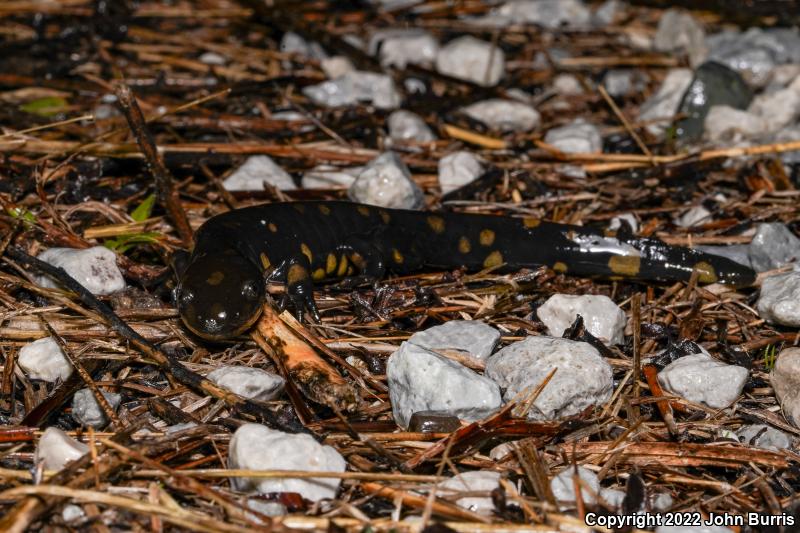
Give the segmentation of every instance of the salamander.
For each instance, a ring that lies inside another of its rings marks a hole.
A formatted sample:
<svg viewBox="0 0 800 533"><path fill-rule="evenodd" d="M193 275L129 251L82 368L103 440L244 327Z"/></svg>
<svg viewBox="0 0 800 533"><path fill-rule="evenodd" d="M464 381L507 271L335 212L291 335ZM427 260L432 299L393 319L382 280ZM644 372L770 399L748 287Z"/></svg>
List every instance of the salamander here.
<svg viewBox="0 0 800 533"><path fill-rule="evenodd" d="M577 226L554 223L538 219L490 215L399 210L339 201L273 203L239 209L212 217L197 230L195 246L177 286L176 298L180 316L189 330L206 339L220 341L244 333L258 318L264 301L267 279L286 282L286 295L301 318L306 310L319 319L313 296L313 282L343 278L357 282L380 279L389 271L400 275L426 268L479 270L497 266L506 271L545 266L570 275L662 281L688 280L696 269L701 283L721 282L745 287L756 280L753 270L725 258L666 244L658 239L634 237L623 231L610 236Z"/></svg>

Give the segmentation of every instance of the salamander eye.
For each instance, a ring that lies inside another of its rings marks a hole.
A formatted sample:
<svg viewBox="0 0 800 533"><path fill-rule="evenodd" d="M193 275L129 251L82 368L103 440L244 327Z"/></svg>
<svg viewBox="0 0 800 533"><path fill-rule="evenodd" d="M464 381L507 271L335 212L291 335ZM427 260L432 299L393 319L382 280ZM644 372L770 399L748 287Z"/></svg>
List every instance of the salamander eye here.
<svg viewBox="0 0 800 533"><path fill-rule="evenodd" d="M256 300L258 297L258 292L256 284L254 281L250 280L245 282L242 286L241 293L246 299L251 300Z"/></svg>

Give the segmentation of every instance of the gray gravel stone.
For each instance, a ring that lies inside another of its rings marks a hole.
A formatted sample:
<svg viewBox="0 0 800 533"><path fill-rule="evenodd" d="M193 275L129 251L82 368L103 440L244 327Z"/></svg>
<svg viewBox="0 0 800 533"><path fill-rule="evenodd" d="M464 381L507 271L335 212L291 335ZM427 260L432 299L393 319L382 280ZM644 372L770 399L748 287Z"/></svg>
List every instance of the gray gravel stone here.
<svg viewBox="0 0 800 533"><path fill-rule="evenodd" d="M487 42L479 40L471 36L462 36L449 42L441 48L436 60L436 69L440 73L486 86L493 86L497 84L505 72L505 56L503 50Z"/></svg>
<svg viewBox="0 0 800 533"><path fill-rule="evenodd" d="M224 188L230 191L263 191L265 184L275 187L280 190L293 190L297 188L291 176L268 156L264 155L256 155L250 157L228 177L223 182Z"/></svg>
<svg viewBox="0 0 800 533"><path fill-rule="evenodd" d="M104 426L108 423L108 419L94 396L91 389L85 388L76 392L73 397L72 408L72 417L78 423L84 426L90 426L94 428L99 428ZM115 411L119 407L121 400L121 395L116 393L101 391L106 400Z"/></svg>
<svg viewBox="0 0 800 533"><path fill-rule="evenodd" d="M486 496L479 495L467 496L455 499L455 503L461 507L482 515L490 516L495 508L490 493L499 487L500 473L492 471L483 470L466 472L457 475L438 484L437 494L446 497L455 497L461 492L473 492L486 493Z"/></svg>
<svg viewBox="0 0 800 533"><path fill-rule="evenodd" d="M800 327L800 272L796 271L768 277L763 280L758 301L756 307L760 317L770 323L793 327Z"/></svg>
<svg viewBox="0 0 800 533"><path fill-rule="evenodd" d="M451 192L470 183L484 173L484 166L475 154L465 151L456 151L445 156L440 159L438 165L438 179L443 195Z"/></svg>
<svg viewBox="0 0 800 533"><path fill-rule="evenodd" d="M282 392L286 381L280 376L262 369L244 366L231 366L219 367L207 375L208 379L218 385L245 398L266 401L272 400L278 397Z"/></svg>
<svg viewBox="0 0 800 533"><path fill-rule="evenodd" d="M505 390L504 399L508 402L522 392L530 392L540 385L553 369L557 370L535 401L527 416L533 420L551 420L576 414L593 405L602 405L611 397L613 386L612 369L595 348L587 343L551 337L537 336L514 343L500 350L488 359L485 373Z"/></svg>
<svg viewBox="0 0 800 533"><path fill-rule="evenodd" d="M483 360L489 357L499 341L501 336L498 330L480 321L466 320L452 320L443 324L431 327L423 331L416 332L407 341L429 350L458 350L466 352L474 358Z"/></svg>
<svg viewBox="0 0 800 533"><path fill-rule="evenodd" d="M562 152L569 153L593 153L602 151L602 138L597 127L587 122L583 119L579 118L568 124L563 126L551 129L547 132L544 138L544 142L553 146Z"/></svg>
<svg viewBox="0 0 800 533"><path fill-rule="evenodd" d="M787 420L796 427L800 427L800 348L786 348L780 352L774 367L770 374L770 380L777 399Z"/></svg>
<svg viewBox="0 0 800 533"><path fill-rule="evenodd" d="M34 456L34 463L42 462L45 470L51 470L56 471L60 470L69 463L81 457L89 451L88 446L72 438L63 431L54 427L48 427L41 436L37 444Z"/></svg>
<svg viewBox="0 0 800 533"><path fill-rule="evenodd" d="M541 118L539 113L532 107L524 103L512 100L496 99L490 99L471 104L463 109L464 113L471 118L480 122L495 130L522 132L530 131L539 125Z"/></svg>
<svg viewBox="0 0 800 533"><path fill-rule="evenodd" d="M392 109L398 107L401 102L401 97L390 76L373 72L357 71L350 71L337 78L303 88L302 93L316 104L329 107L337 107L368 103L380 109Z"/></svg>
<svg viewBox="0 0 800 533"><path fill-rule="evenodd" d="M704 349L703 353L688 355L675 360L663 369L658 375L658 381L666 390L690 401L701 403L713 408L726 408L733 404L740 395L749 376L748 370L744 367L726 364L712 358Z"/></svg>
<svg viewBox="0 0 800 533"><path fill-rule="evenodd" d="M350 187L348 193L349 198L354 201L382 207L405 209L419 209L423 204L423 192L416 183L412 180L410 171L397 154L390 152L385 152L368 163Z"/></svg>
<svg viewBox="0 0 800 533"><path fill-rule="evenodd" d="M561 472L551 480L550 487L553 495L562 509L572 506L576 501L575 481L573 477L575 473L575 469L570 466ZM593 505L597 500L597 496L600 492L600 484L597 476L593 471L581 466L577 466L577 472L578 476L582 482L581 493L582 500L586 504Z"/></svg>
<svg viewBox="0 0 800 533"><path fill-rule="evenodd" d="M790 437L783 432L763 424L754 424L741 427L736 433L739 440L745 444L769 450L777 451L790 448L792 443Z"/></svg>
<svg viewBox="0 0 800 533"><path fill-rule="evenodd" d="M125 288L125 281L117 265L115 252L103 246L97 246L84 249L62 248L51 248L41 253L37 257L41 260L51 265L62 268L72 277L93 294L98 295L107 295ZM48 277L39 275L36 279L40 286L48 288L55 288L59 286Z"/></svg>
<svg viewBox="0 0 800 533"><path fill-rule="evenodd" d="M657 121L646 126L647 131L655 136L661 137L670 126L683 96L692 81L693 75L692 70L680 68L670 70L658 90L641 105L638 119L643 122L648 121Z"/></svg>
<svg viewBox="0 0 800 533"><path fill-rule="evenodd" d="M654 48L659 51L670 52L682 52L688 54L691 65L696 65L703 61L708 52L705 42L705 33L701 24L686 10L673 8L666 11L661 15L654 41Z"/></svg>
<svg viewBox="0 0 800 533"><path fill-rule="evenodd" d="M756 234L751 241L749 255L754 269L759 272L775 269L791 263L797 263L800 258L800 241L784 223L765 223L759 224Z"/></svg>
<svg viewBox="0 0 800 533"><path fill-rule="evenodd" d="M409 111L403 110L398 110L391 113L387 120L389 135L393 141L404 141L409 140L419 142L429 142L433 141L437 138L422 118L418 115Z"/></svg>
<svg viewBox="0 0 800 533"><path fill-rule="evenodd" d="M587 331L607 344L622 344L624 340L624 330L627 322L625 312L621 309L607 296L599 295L579 295L555 294L537 309L537 315L547 328L550 335L556 337L562 336L565 330L574 322L578 315L582 317Z"/></svg>
<svg viewBox="0 0 800 533"><path fill-rule="evenodd" d="M387 373L388 385L394 418L399 426L407 428L411 417L415 412L430 410L445 412L468 421L475 421L488 416L502 404L499 387L491 380L474 372L460 364L410 342L404 342L390 357L387 364Z"/></svg>
<svg viewBox="0 0 800 533"><path fill-rule="evenodd" d="M53 338L47 337L35 341L24 346L19 352L17 363L29 379L36 379L48 382L54 382L58 380L65 380L71 375L73 368L58 344Z"/></svg>

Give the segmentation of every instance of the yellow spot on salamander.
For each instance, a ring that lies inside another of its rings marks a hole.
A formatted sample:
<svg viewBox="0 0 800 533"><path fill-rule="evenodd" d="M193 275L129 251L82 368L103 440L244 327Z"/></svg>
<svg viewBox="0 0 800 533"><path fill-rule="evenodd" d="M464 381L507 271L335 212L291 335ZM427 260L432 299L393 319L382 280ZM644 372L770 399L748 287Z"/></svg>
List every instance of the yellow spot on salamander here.
<svg viewBox="0 0 800 533"><path fill-rule="evenodd" d="M328 253L326 260L326 274L330 274L334 273L337 267L337 259L334 253Z"/></svg>
<svg viewBox="0 0 800 533"><path fill-rule="evenodd" d="M268 224L268 228L272 233L276 233L278 230L277 226L273 223L272 222Z"/></svg>
<svg viewBox="0 0 800 533"><path fill-rule="evenodd" d="M329 215L331 212L330 208L327 206L323 204L319 204L318 207L319 211L324 215Z"/></svg>
<svg viewBox="0 0 800 533"><path fill-rule="evenodd" d="M361 270L364 270L366 264L362 255L357 252L352 252L349 257L349 261L354 265Z"/></svg>
<svg viewBox="0 0 800 533"><path fill-rule="evenodd" d="M325 279L326 274L323 268L317 268L313 273L312 277L315 281L319 281Z"/></svg>
<svg viewBox="0 0 800 533"><path fill-rule="evenodd" d="M396 248L392 249L392 255L393 259L396 264L402 264L404 261L404 257L402 253L398 250Z"/></svg>
<svg viewBox="0 0 800 533"><path fill-rule="evenodd" d="M352 276L354 273L355 272L352 266L348 266L345 274L347 276Z"/></svg>
<svg viewBox="0 0 800 533"><path fill-rule="evenodd" d="M487 247L492 245L495 240L495 232L489 229L485 229L480 232L479 239L480 244Z"/></svg>
<svg viewBox="0 0 800 533"><path fill-rule="evenodd" d="M271 264L270 260L269 259L266 255L265 253L260 253L260 258L263 268L266 269L270 268Z"/></svg>
<svg viewBox="0 0 800 533"><path fill-rule="evenodd" d="M463 236L459 239L458 248L459 252L463 254L468 254L471 250L471 244L468 238Z"/></svg>
<svg viewBox="0 0 800 533"><path fill-rule="evenodd" d="M301 252L308 258L309 262L312 262L313 260L312 252L311 251L307 244L303 243L301 243Z"/></svg>
<svg viewBox="0 0 800 533"><path fill-rule="evenodd" d="M338 267L337 274L336 272L337 277L344 277L348 269L348 259L347 257L343 255L340 259Z"/></svg>
<svg viewBox="0 0 800 533"><path fill-rule="evenodd" d="M383 210L379 210L379 214L384 224L389 224L391 217L388 211Z"/></svg>
<svg viewBox="0 0 800 533"><path fill-rule="evenodd" d="M357 209L358 213L366 217L370 216L370 210L367 206L361 205L357 207Z"/></svg>
<svg viewBox="0 0 800 533"><path fill-rule="evenodd" d="M427 223L432 230L436 233L439 234L443 233L445 229L445 222L443 218L438 216L428 216L427 219Z"/></svg>
<svg viewBox="0 0 800 533"><path fill-rule="evenodd" d="M694 266L694 270L698 271L699 275L697 280L702 283L714 283L718 281L718 277L715 270L713 266L703 260Z"/></svg>
<svg viewBox="0 0 800 533"><path fill-rule="evenodd" d="M641 257L637 255L623 256L615 255L610 258L608 264L609 268L613 274L628 277L634 277L639 274L641 262Z"/></svg>
<svg viewBox="0 0 800 533"><path fill-rule="evenodd" d="M213 286L219 285L225 277L224 273L220 271L215 271L207 278L206 283Z"/></svg>
<svg viewBox="0 0 800 533"><path fill-rule="evenodd" d="M537 227L541 224L541 220L536 218L530 217L527 217L523 218L523 226L526 228L535 228Z"/></svg>
<svg viewBox="0 0 800 533"><path fill-rule="evenodd" d="M287 275L287 284L294 284L302 281L308 278L309 274L307 269L302 265L297 263L293 263L289 268Z"/></svg>
<svg viewBox="0 0 800 533"><path fill-rule="evenodd" d="M502 254L498 251L493 251L485 259L483 264L484 268L490 268L500 266L504 262Z"/></svg>
<svg viewBox="0 0 800 533"><path fill-rule="evenodd" d="M553 266L553 270L556 272L561 273L566 273L568 269L567 265L565 263L558 261L560 262L556 262Z"/></svg>

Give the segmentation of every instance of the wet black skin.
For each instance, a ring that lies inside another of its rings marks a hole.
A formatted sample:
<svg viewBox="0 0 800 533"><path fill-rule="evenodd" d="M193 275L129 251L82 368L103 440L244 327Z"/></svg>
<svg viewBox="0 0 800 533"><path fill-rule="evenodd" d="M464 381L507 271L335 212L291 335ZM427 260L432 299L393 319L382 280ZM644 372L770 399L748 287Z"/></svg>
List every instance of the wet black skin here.
<svg viewBox="0 0 800 533"><path fill-rule="evenodd" d="M688 280L697 268L700 283L717 282L743 286L752 285L756 274L748 268L724 258L681 247L669 246L661 241L617 234L613 239L580 227L529 219L498 216L394 210L345 202L295 202L269 204L232 211L209 219L197 232L195 248L181 277L177 293L178 308L184 324L197 335L216 342L244 333L258 319L265 295L266 279L287 282L286 294L300 318L306 310L318 319L313 297L313 281L347 278L349 282L376 281L390 271L402 275L425 268L449 269L462 267L473 271L496 266L506 271L547 266L557 271L582 276L667 281Z"/></svg>

